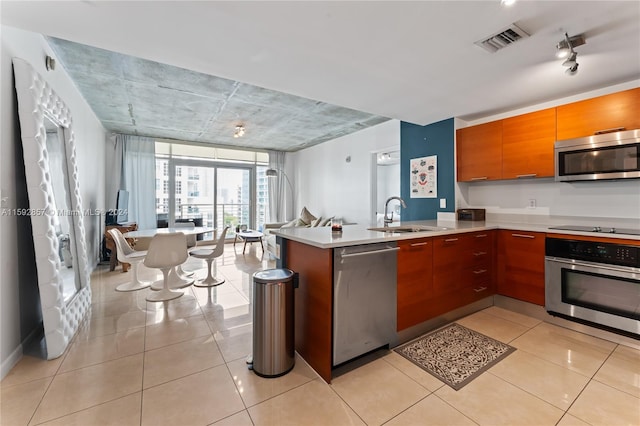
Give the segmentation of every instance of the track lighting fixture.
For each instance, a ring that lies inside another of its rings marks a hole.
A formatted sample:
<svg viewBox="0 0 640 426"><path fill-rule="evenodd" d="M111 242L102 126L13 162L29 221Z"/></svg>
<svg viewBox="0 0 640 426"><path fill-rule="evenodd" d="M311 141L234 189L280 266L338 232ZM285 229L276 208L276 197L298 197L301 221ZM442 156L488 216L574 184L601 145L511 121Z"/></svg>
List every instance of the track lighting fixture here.
<svg viewBox="0 0 640 426"><path fill-rule="evenodd" d="M580 35L569 37L567 33L565 33L565 39L558 42L556 47L557 49L556 56L559 58L568 58L561 64L566 67L565 73L569 75L574 75L578 72L577 53L574 49L575 47L580 46L586 43L584 36Z"/></svg>
<svg viewBox="0 0 640 426"><path fill-rule="evenodd" d="M245 133L245 129L243 125L238 125L235 127L234 138L238 138L243 136Z"/></svg>

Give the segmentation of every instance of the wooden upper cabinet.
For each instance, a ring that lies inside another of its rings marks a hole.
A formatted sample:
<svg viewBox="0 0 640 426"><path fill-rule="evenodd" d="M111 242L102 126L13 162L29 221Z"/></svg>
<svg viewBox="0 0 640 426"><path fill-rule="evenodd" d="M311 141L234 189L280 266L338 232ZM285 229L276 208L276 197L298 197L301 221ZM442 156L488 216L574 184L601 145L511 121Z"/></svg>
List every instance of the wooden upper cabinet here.
<svg viewBox="0 0 640 426"><path fill-rule="evenodd" d="M502 120L501 120L474 126L458 129L456 133L457 147L457 181L496 180L502 178Z"/></svg>
<svg viewBox="0 0 640 426"><path fill-rule="evenodd" d="M556 108L551 108L509 118L503 120L502 151L502 179L508 179L542 177L549 177L554 176L554 145L556 134Z"/></svg>
<svg viewBox="0 0 640 426"><path fill-rule="evenodd" d="M565 105L557 106L557 140L561 140L593 135L599 131L620 128L628 130L640 128L640 88L636 88Z"/></svg>

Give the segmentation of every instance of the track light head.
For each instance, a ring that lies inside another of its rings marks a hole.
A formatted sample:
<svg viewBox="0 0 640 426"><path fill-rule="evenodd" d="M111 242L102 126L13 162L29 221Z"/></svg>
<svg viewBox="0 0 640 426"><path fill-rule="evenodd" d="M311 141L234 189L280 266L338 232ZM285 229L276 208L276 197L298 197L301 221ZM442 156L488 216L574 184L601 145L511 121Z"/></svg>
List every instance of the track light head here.
<svg viewBox="0 0 640 426"><path fill-rule="evenodd" d="M580 35L569 37L567 33L565 33L565 38L556 44L556 56L559 58L568 58L561 64L568 68L564 71L568 75L575 75L578 69L577 54L574 49L575 47L580 46L586 43L584 36Z"/></svg>
<svg viewBox="0 0 640 426"><path fill-rule="evenodd" d="M578 66L580 65L576 62L574 65L566 69L565 72L567 75L572 76L576 75L578 71Z"/></svg>

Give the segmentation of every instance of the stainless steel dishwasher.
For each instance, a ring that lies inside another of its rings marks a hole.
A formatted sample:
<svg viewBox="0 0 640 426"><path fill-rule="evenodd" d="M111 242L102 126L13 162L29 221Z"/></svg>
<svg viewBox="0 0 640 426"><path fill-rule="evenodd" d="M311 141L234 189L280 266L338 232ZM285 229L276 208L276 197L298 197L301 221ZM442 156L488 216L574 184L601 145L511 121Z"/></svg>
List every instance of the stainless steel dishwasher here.
<svg viewBox="0 0 640 426"><path fill-rule="evenodd" d="M334 249L333 366L337 365L385 345L395 346L397 342L396 324L397 296L396 284L397 260L397 246L395 242L388 242L347 247Z"/></svg>

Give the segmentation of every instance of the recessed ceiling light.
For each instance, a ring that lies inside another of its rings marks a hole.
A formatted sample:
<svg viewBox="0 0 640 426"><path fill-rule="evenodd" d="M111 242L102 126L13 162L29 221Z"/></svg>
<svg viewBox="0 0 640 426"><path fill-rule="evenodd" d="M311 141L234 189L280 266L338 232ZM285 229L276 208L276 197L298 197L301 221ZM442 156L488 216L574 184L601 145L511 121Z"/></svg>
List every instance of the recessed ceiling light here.
<svg viewBox="0 0 640 426"><path fill-rule="evenodd" d="M238 138L243 136L245 133L245 129L243 125L238 125L235 127L234 138Z"/></svg>
<svg viewBox="0 0 640 426"><path fill-rule="evenodd" d="M516 1L517 0L501 0L501 4L504 6L509 6L513 5Z"/></svg>

